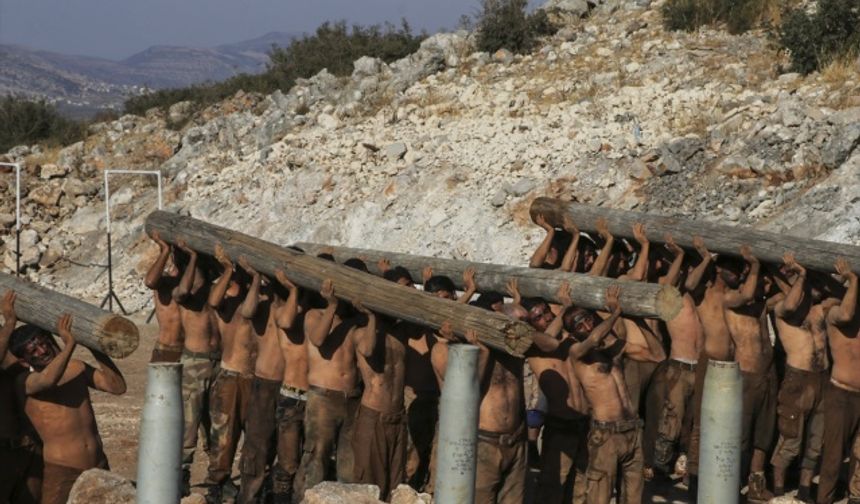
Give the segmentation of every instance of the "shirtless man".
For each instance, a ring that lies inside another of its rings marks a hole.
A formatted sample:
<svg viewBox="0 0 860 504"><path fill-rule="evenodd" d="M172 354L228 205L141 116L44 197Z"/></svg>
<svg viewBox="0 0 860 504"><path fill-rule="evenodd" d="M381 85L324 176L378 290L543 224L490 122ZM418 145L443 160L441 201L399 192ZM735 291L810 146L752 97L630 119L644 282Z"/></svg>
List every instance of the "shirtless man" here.
<svg viewBox="0 0 860 504"><path fill-rule="evenodd" d="M159 255L147 272L145 279L145 286L152 290L156 317L159 328L158 338L153 349L150 362L180 362L183 346L183 338L180 306L174 297L174 292L180 283L180 273L175 263L171 248L160 236L155 230L150 237L159 245Z"/></svg>
<svg viewBox="0 0 860 504"><path fill-rule="evenodd" d="M277 403L284 376L285 362L281 347L282 332L292 328L298 309L298 289L279 269L276 278L286 292L280 292L278 286L269 281L262 289L262 293L252 325L257 342L257 353L245 428L245 439L242 451L240 467L242 476L238 500L238 504L251 504L258 501L267 472L267 467L273 463L276 450L270 443L276 431Z"/></svg>
<svg viewBox="0 0 860 504"><path fill-rule="evenodd" d="M742 460L753 450L749 464L748 490L747 497L748 502L766 502L774 496L767 490L765 475L766 455L772 444L775 428L777 381L773 359L773 349L767 326L767 307L765 297L759 294L760 263L751 253L748 247L741 247L741 254L749 268L744 288L751 299L737 305L724 299L725 322L728 328L734 348L734 356L739 365L743 379L743 426ZM737 261L717 259L717 274L728 286L733 287L739 283L744 270L743 265Z"/></svg>
<svg viewBox="0 0 860 504"><path fill-rule="evenodd" d="M72 487L78 476L86 470L96 467L109 469L97 427L88 389L92 388L115 395L121 395L127 390L123 376L109 357L99 351L90 351L99 365L98 369L71 357L76 345L71 330L72 318L66 313L58 321L57 332L64 344L63 350L59 349L50 333L29 325L20 326L12 333L9 351L33 370L18 375L16 385L18 397L23 403L26 414L43 443L44 468L41 494L42 504L65 504Z"/></svg>
<svg viewBox="0 0 860 504"><path fill-rule="evenodd" d="M307 296L302 296L282 271L278 270L275 277L280 284L288 288L289 294L278 321L278 325L282 329L279 341L280 350L284 362L283 375L276 410L277 436L277 460L272 472L274 504L291 504L294 500L295 479L301 459L308 386L308 352L304 329L304 318L308 308ZM290 314L294 317L291 321Z"/></svg>
<svg viewBox="0 0 860 504"><path fill-rule="evenodd" d="M208 303L210 285L201 265L196 251L188 247L183 240L177 240L177 248L188 256L179 284L173 295L175 301L179 304L182 330L184 337L183 349L180 361L183 365L182 374L183 418L183 452L182 461L183 495L190 494L190 470L198 440L198 430L202 426L205 447L209 447L209 406L211 385L217 371L217 366L220 359L220 342L218 332L214 322L214 314Z"/></svg>
<svg viewBox="0 0 860 504"><path fill-rule="evenodd" d="M0 417L0 465L3 469L0 473L0 503L27 504L39 504L41 490L42 456L35 435L25 427L24 413L16 399L15 388L16 375L26 371L12 354L7 352L10 338L17 323L17 317L14 306L16 295L12 290L5 292L0 303L0 313L3 317L3 325L0 329L0 406L4 410Z"/></svg>
<svg viewBox="0 0 860 504"><path fill-rule="evenodd" d="M682 428L685 416L690 414L692 403L698 359L704 345L704 331L692 297L681 285L681 272L685 257L685 251L675 243L671 235L667 233L665 237L666 249L674 256L665 275L660 276L657 283L677 287L682 291L682 308L677 316L665 324L671 342L669 359L657 369L652 378L652 386L649 392L649 406L657 401L662 402L662 407L656 408L656 436L653 452L645 448L646 466L651 465L666 473L670 472L669 466L674 455L676 445L682 436ZM652 392L657 399L651 400Z"/></svg>
<svg viewBox="0 0 860 504"><path fill-rule="evenodd" d="M224 486L230 479L234 459L240 436L245 428L257 347L254 321L260 302L261 276L248 262L244 256L239 259L240 271L234 271L233 263L219 244L215 250L215 257L224 270L210 293L208 304L215 310L216 320L222 343L222 359L212 385L210 404L212 431L209 467L206 481L208 488L207 501L220 503L224 492Z"/></svg>
<svg viewBox="0 0 860 504"><path fill-rule="evenodd" d="M618 338L611 333L621 313L619 302L620 288L612 285L606 292L606 307L610 315L602 321L595 312L575 307L568 307L562 315L565 330L569 332L575 342L569 346L568 354L574 375L582 386L586 398L591 406L591 423L588 439L587 493L586 502L590 504L605 504L610 502L615 484L617 467L621 466L622 478L617 502L627 504L641 503L643 487L642 422L638 417L628 393L621 367L621 359L623 355L649 354L648 348Z"/></svg>
<svg viewBox="0 0 860 504"><path fill-rule="evenodd" d="M553 352L531 351L527 360L541 391L546 399L547 409L543 425L543 451L540 457L540 475L538 480L535 501L542 504L556 504L565 503L584 504L586 492L587 446L587 438L589 423L589 407L568 355L568 349L563 345ZM531 324L536 328L556 338L561 331L564 317L559 316L554 318L549 326ZM570 286L564 281L558 290L562 313L573 305L570 295ZM563 341L573 342L568 335Z"/></svg>
<svg viewBox="0 0 860 504"><path fill-rule="evenodd" d="M787 468L800 453L801 445L805 446L802 462L797 498L806 502L810 500L810 488L821 450L823 440L824 412L821 407L822 396L827 381L828 361L826 343L826 311L839 301L834 299L822 300L822 291L808 279L806 269L796 262L793 254L787 253L784 258L785 268L790 275L790 290L774 307L776 331L786 353L786 370L777 398L779 440L772 457L775 496L783 495Z"/></svg>
<svg viewBox="0 0 860 504"><path fill-rule="evenodd" d="M826 316L828 343L833 362L829 383L825 388L822 408L825 412L824 438L817 499L818 504L833 503L836 484L846 449L850 448L850 466L852 470L848 482L849 504L860 504L860 313L858 309L858 277L845 259L839 259L835 266L837 273L849 283L841 304L830 309Z"/></svg>
<svg viewBox="0 0 860 504"><path fill-rule="evenodd" d="M352 434L355 416L359 403L358 371L356 366L355 345L352 328L355 324L354 311L348 303L340 302L334 295L335 289L331 280L325 280L319 292L326 303L325 309L312 309L305 314L304 329L307 343L308 386L304 431L304 449L296 485L296 499L302 500L304 491L329 478L331 458L337 446L336 475L338 481L351 482L354 477L354 459L351 446Z"/></svg>
<svg viewBox="0 0 860 504"><path fill-rule="evenodd" d="M387 317L379 316L363 307L360 302L356 301L352 305L367 319L363 326L355 325L351 336L354 341L358 366L365 387L362 395L353 433L352 445L355 456L355 482L378 485L383 500L389 500L391 491L404 481L407 450L407 420L404 408L404 398L406 355L405 337Z"/></svg>

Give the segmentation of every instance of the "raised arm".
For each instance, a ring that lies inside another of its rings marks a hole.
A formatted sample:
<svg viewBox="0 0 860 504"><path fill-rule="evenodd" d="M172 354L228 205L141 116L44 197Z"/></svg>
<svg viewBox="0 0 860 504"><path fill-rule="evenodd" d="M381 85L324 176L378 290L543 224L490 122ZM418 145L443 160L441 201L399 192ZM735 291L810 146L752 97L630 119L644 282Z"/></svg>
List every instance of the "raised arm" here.
<svg viewBox="0 0 860 504"><path fill-rule="evenodd" d="M605 276L607 273L614 243L614 236L610 233L606 219L601 217L597 219L595 227L598 233L605 242L602 248L588 273L591 276Z"/></svg>
<svg viewBox="0 0 860 504"><path fill-rule="evenodd" d="M64 374L76 345L76 343L71 333L72 317L68 314L63 314L58 321L57 332L64 344L63 348L45 368L37 372L32 372L27 375L24 384L24 391L26 395L34 395L46 390L56 385Z"/></svg>
<svg viewBox="0 0 860 504"><path fill-rule="evenodd" d="M391 269L391 265L390 261L386 258L382 258L377 262L377 266L381 274L385 273Z"/></svg>
<svg viewBox="0 0 860 504"><path fill-rule="evenodd" d="M377 335L377 318L374 312L364 307L360 300L356 299L352 303L355 309L366 316L368 322L362 327L358 327L353 331L352 335L356 350L358 353L366 358L370 358L375 352L378 340Z"/></svg>
<svg viewBox="0 0 860 504"><path fill-rule="evenodd" d="M680 273L685 255L685 250L676 244L671 234L667 232L664 236L666 249L675 256L666 274L658 279L658 283L661 285L677 286L680 278Z"/></svg>
<svg viewBox="0 0 860 504"><path fill-rule="evenodd" d="M780 317L786 317L796 312L802 303L806 287L806 276L807 272L805 268L797 262L793 253L789 252L784 254L784 262L789 271L793 271L796 276L787 295L775 307L775 313Z"/></svg>
<svg viewBox="0 0 860 504"><path fill-rule="evenodd" d="M565 214L564 219L564 228L566 232L570 233L572 237L571 242L562 260L561 267L560 266L561 271L570 272L574 269L578 259L578 246L581 236L580 231L568 214Z"/></svg>
<svg viewBox="0 0 860 504"><path fill-rule="evenodd" d="M4 322L2 328L0 328L0 364L1 366L5 358L8 347L10 337L16 326L17 322L17 317L14 305L16 298L16 293L13 289L5 292L0 303L0 314L3 314Z"/></svg>
<svg viewBox="0 0 860 504"><path fill-rule="evenodd" d="M220 243L217 243L215 247L215 258L221 265L223 270L222 274L217 281L215 285L211 290L209 295L208 302L210 307L217 308L221 305L229 285L234 269L233 264L229 257L224 250Z"/></svg>
<svg viewBox="0 0 860 504"><path fill-rule="evenodd" d="M687 292L695 291L699 286L705 273L712 262L712 256L705 246L704 241L701 236L695 236L693 239L693 246L702 258L701 262L693 269L687 277L684 287Z"/></svg>
<svg viewBox="0 0 860 504"><path fill-rule="evenodd" d="M145 284L147 288L153 290L158 288L166 263L170 255L170 246L162 239L157 231L153 231L150 238L157 243L159 247L159 254L156 259L150 267L145 277Z"/></svg>
<svg viewBox="0 0 860 504"><path fill-rule="evenodd" d="M849 284L845 294L840 305L832 307L828 313L828 321L836 325L843 325L851 323L856 315L858 288L858 279L857 275L851 268L851 267L845 258L840 258L836 261L835 268L837 273L844 279L848 279Z"/></svg>
<svg viewBox="0 0 860 504"><path fill-rule="evenodd" d="M193 288L194 280L196 273L198 258L197 252L187 246L184 240L177 240L177 247L189 255L189 260L184 270L181 275L179 282L172 292L173 299L178 302L182 302L187 299Z"/></svg>
<svg viewBox="0 0 860 504"><path fill-rule="evenodd" d="M741 254L746 261L750 264L750 270L744 283L739 290L733 290L727 291L724 295L724 305L730 308L734 308L742 306L753 300L759 280L760 263L756 257L752 255L751 249L746 245L741 246Z"/></svg>
<svg viewBox="0 0 860 504"><path fill-rule="evenodd" d="M121 372L109 356L99 351L91 350L93 356L99 365L98 370L88 365L86 367L87 376L89 385L97 390L115 395L121 395L125 393L127 388L125 380Z"/></svg>
<svg viewBox="0 0 860 504"><path fill-rule="evenodd" d="M463 304L468 304L477 291L477 286L475 280L475 269L471 267L465 270L463 274L463 278L465 290L463 294L457 299L457 302Z"/></svg>
<svg viewBox="0 0 860 504"><path fill-rule="evenodd" d="M324 280L319 294L327 301L327 307L314 317L317 320L310 320L311 326L307 332L306 336L311 343L318 347L322 346L331 330L338 304L338 300L334 295L334 287L331 279ZM312 311L308 316L315 315Z"/></svg>
<svg viewBox="0 0 860 504"><path fill-rule="evenodd" d="M541 243L532 256L529 263L529 267L534 268L538 268L542 267L551 247L555 232L555 228L549 224L543 214L538 214L535 219L536 224L546 231L546 235Z"/></svg>
<svg viewBox="0 0 860 504"><path fill-rule="evenodd" d="M259 306L260 294L261 275L252 267L245 256L239 257L239 264L252 278L251 284L240 308L240 315L246 319L252 319L255 315Z"/></svg>
<svg viewBox="0 0 860 504"><path fill-rule="evenodd" d="M584 341L575 343L570 347L569 354L570 358L575 360L580 358L599 345L603 340L612 330L615 323L621 315L621 309L619 301L620 289L619 285L613 285L607 288L606 297L606 308L610 312L610 316L603 320L599 325L595 327Z"/></svg>
<svg viewBox="0 0 860 504"><path fill-rule="evenodd" d="M650 242L645 233L645 227L643 223L638 222L633 225L633 235L636 241L640 244L640 248L635 265L629 272L619 278L623 279L628 279L634 281L643 281L647 277L650 249Z"/></svg>
<svg viewBox="0 0 860 504"><path fill-rule="evenodd" d="M546 329L544 333L557 340L563 329L563 314L573 303L570 294L570 286L567 280L562 281L557 292L557 296L561 303L561 308L558 315L553 320Z"/></svg>
<svg viewBox="0 0 860 504"><path fill-rule="evenodd" d="M276 279L281 285L289 291L289 296L284 304L277 310L275 320L276 324L280 329L287 330L291 329L298 315L298 306L299 290L297 286L289 280L281 269L277 269L275 273Z"/></svg>
<svg viewBox="0 0 860 504"><path fill-rule="evenodd" d="M477 370L479 383L483 383L487 373L490 354L490 349L478 339L476 331L471 329L465 331L463 339L465 343L478 347L479 351Z"/></svg>
<svg viewBox="0 0 860 504"><path fill-rule="evenodd" d="M518 279L511 277L506 285L506 291L512 299L512 304L516 306L521 306L522 298L521 294L518 288Z"/></svg>

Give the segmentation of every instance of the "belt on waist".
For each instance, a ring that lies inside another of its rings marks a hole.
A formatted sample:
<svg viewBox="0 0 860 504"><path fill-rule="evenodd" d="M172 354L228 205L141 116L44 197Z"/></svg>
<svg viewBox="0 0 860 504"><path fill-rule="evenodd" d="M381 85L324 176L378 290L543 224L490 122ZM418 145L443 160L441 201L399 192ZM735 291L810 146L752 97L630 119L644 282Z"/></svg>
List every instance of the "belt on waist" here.
<svg viewBox="0 0 860 504"><path fill-rule="evenodd" d="M546 415L544 422L544 427L558 430L569 431L577 431L588 427L589 416L584 416L573 418L563 418L550 415Z"/></svg>
<svg viewBox="0 0 860 504"><path fill-rule="evenodd" d="M255 376L251 373L244 373L237 371L225 368L222 366L218 372L220 376L221 375L231 377L237 377L251 379Z"/></svg>
<svg viewBox="0 0 860 504"><path fill-rule="evenodd" d="M499 445L506 445L511 446L524 440L525 427L525 423L522 423L517 429L509 433L500 433L478 429L478 438L483 441Z"/></svg>
<svg viewBox="0 0 860 504"><path fill-rule="evenodd" d="M691 363L682 361L675 359L668 359L668 365L691 371L695 371L697 367L697 363Z"/></svg>
<svg viewBox="0 0 860 504"><path fill-rule="evenodd" d="M290 398L295 399L301 401L307 401L307 391L292 386L282 385L280 389L280 395L286 398Z"/></svg>
<svg viewBox="0 0 860 504"><path fill-rule="evenodd" d="M597 429L609 431L615 433L621 433L631 431L642 427L643 423L641 419L635 418L637 419L631 419L612 421L600 421L592 419L591 424L592 429Z"/></svg>
<svg viewBox="0 0 860 504"><path fill-rule="evenodd" d="M832 385L838 389L851 393L860 393L860 389L844 384L832 378L831 377L830 381Z"/></svg>
<svg viewBox="0 0 860 504"><path fill-rule="evenodd" d="M805 370L794 367L786 363L786 372L790 371L793 373L808 375L824 375L828 373L827 369L823 370Z"/></svg>
<svg viewBox="0 0 860 504"><path fill-rule="evenodd" d="M182 356L185 357L197 359L205 359L213 361L220 361L221 357L221 352L193 352L183 348L182 352Z"/></svg>
<svg viewBox="0 0 860 504"><path fill-rule="evenodd" d="M359 397L361 394L359 390L345 391L340 391L317 386L313 385L309 385L309 391L312 392L329 397L351 399Z"/></svg>

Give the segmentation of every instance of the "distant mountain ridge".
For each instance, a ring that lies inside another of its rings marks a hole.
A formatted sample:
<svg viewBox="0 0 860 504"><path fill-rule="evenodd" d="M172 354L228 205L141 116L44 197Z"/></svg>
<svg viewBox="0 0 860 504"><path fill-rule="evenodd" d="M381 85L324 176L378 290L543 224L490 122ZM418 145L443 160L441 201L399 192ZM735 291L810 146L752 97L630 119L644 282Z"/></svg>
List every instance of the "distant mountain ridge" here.
<svg viewBox="0 0 860 504"><path fill-rule="evenodd" d="M0 44L0 95L18 95L50 101L72 116L87 116L105 108L119 109L126 97L150 89L181 87L209 81L219 81L241 73L258 73L264 70L272 45L284 47L300 34L271 32L257 38L209 48L195 48L176 46L152 46L121 61L36 50L21 46Z"/></svg>

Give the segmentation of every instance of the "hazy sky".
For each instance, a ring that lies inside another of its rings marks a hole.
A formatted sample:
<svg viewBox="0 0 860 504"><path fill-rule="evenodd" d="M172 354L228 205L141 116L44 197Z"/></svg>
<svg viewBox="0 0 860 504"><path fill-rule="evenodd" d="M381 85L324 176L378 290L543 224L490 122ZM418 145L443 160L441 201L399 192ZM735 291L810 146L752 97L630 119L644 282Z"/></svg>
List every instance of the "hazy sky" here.
<svg viewBox="0 0 860 504"><path fill-rule="evenodd" d="M404 17L417 29L424 28L432 32L442 27L453 28L463 14L473 14L479 6L479 0L131 0L0 0L0 43L17 44L59 52L122 59L153 45L176 45L206 47L254 38L271 31L310 32L323 21L343 19L363 24L372 24L388 20L395 22Z"/></svg>

